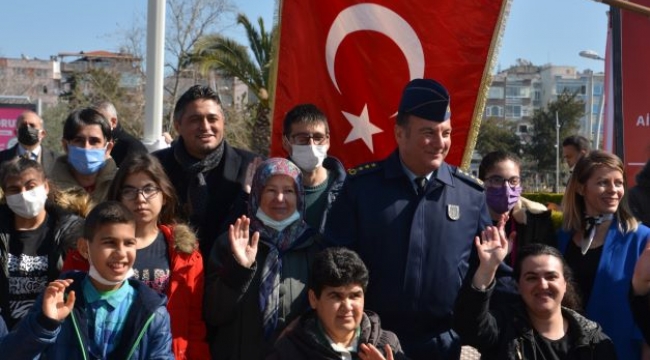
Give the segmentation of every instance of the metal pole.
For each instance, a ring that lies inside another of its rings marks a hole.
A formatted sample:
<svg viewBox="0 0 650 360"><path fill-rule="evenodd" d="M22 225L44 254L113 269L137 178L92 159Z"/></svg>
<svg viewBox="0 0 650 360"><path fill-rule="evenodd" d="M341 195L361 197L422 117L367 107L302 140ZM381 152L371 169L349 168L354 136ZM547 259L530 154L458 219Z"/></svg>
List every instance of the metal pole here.
<svg viewBox="0 0 650 360"><path fill-rule="evenodd" d="M147 47L146 70L145 107L145 114L144 135L143 144L151 151L167 146L162 137L163 111L164 53L165 37L165 8L166 4L165 0L148 0L147 27Z"/></svg>
<svg viewBox="0 0 650 360"><path fill-rule="evenodd" d="M598 150L599 148L600 140L600 136L602 123L604 108L605 100L605 96L604 85L603 87L603 91L601 97L599 111L597 121L597 125L596 140L595 149Z"/></svg>
<svg viewBox="0 0 650 360"><path fill-rule="evenodd" d="M587 135L592 147L593 147L593 138L594 140L593 131L593 110L594 88L594 82L593 71L591 72L590 81L591 85L590 92L591 90L589 105L588 131Z"/></svg>
<svg viewBox="0 0 650 360"><path fill-rule="evenodd" d="M555 188L554 192L557 193L559 192L559 171L560 163L559 158L560 160L559 149L560 146L559 133L560 132L559 117L557 110L555 113L556 117L556 171Z"/></svg>

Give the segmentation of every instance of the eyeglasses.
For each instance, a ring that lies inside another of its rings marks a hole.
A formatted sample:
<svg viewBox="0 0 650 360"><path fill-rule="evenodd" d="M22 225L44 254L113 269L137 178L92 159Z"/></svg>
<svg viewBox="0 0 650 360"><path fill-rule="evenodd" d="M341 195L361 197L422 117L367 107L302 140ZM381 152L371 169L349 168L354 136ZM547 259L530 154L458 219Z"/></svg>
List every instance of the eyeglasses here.
<svg viewBox="0 0 650 360"><path fill-rule="evenodd" d="M329 134L314 133L316 134L300 133L296 134L290 136L291 140L298 145L309 145L312 138L315 145L323 145L329 137Z"/></svg>
<svg viewBox="0 0 650 360"><path fill-rule="evenodd" d="M160 192L160 188L152 186L146 186L142 188L128 187L122 188L121 193L122 199L133 200L137 198L140 193L146 201L153 197Z"/></svg>
<svg viewBox="0 0 650 360"><path fill-rule="evenodd" d="M506 181L507 181L510 186L513 187L520 185L521 181L520 177L518 176L514 176L510 178L506 179L503 177L497 175L489 177L485 181L485 182L488 186L497 187L502 187Z"/></svg>

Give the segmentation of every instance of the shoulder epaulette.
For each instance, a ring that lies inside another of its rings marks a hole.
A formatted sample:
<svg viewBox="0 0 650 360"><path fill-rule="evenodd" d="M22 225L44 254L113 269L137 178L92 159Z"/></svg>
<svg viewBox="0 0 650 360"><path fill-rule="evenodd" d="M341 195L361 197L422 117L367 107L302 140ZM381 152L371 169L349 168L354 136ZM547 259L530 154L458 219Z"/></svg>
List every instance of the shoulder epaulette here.
<svg viewBox="0 0 650 360"><path fill-rule="evenodd" d="M356 176L367 173L377 170L381 168L380 164L376 162L371 162L373 163L367 163L348 169L347 172L349 176Z"/></svg>
<svg viewBox="0 0 650 360"><path fill-rule="evenodd" d="M467 183L483 191L484 190L484 186L483 181L479 179L473 175L466 172L459 168L456 168L454 175L458 178L465 181Z"/></svg>

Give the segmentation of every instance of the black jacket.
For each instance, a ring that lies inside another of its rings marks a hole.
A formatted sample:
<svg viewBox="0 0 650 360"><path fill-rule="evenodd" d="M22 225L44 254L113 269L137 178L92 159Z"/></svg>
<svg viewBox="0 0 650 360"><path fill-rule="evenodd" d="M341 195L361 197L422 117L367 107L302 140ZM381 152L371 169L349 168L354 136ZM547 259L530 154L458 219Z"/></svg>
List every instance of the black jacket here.
<svg viewBox="0 0 650 360"><path fill-rule="evenodd" d="M650 226L650 166L646 165L636 176L636 185L629 190L629 194L627 197L630 208L634 216L647 226Z"/></svg>
<svg viewBox="0 0 650 360"><path fill-rule="evenodd" d="M650 294L642 295L634 295L633 288L634 287L630 286L629 296L630 306L633 316L635 322L641 331L643 335L645 342L650 345Z"/></svg>
<svg viewBox="0 0 650 360"><path fill-rule="evenodd" d="M209 255L213 244L219 235L227 230L229 225L242 215L246 214L246 202L241 200L248 165L257 155L250 152L232 147L226 141L223 157L219 165L205 175L209 190L209 198L207 204L210 214L204 217L204 221L198 221L189 214L188 197L189 175L177 161L174 156L174 147L179 145L178 141L172 147L154 152L153 155L159 159L175 189L179 200L177 211L183 219L188 221L192 227L196 229L201 251L205 262Z"/></svg>
<svg viewBox="0 0 650 360"><path fill-rule="evenodd" d="M222 234L213 248L206 267L204 299L204 316L207 325L217 332L209 342L213 358L223 360L254 360L263 359L270 352L275 341L287 325L297 318L309 308L306 286L314 256L324 248L322 235L310 227L295 242L299 245L283 253L280 284L278 323L276 329L268 339L264 339L259 299L262 269L270 249L260 237L255 263L249 269L238 264L233 257L227 233Z"/></svg>
<svg viewBox="0 0 650 360"><path fill-rule="evenodd" d="M112 133L114 145L111 151L111 155L119 169L121 164L127 157L137 153L149 153L142 142L127 132L119 125L113 129Z"/></svg>
<svg viewBox="0 0 650 360"><path fill-rule="evenodd" d="M491 286L484 292L473 289L469 280L461 289L456 301L453 328L459 334L464 345L474 346L482 355L482 359L514 360L537 359L539 355L534 334L522 301L506 304L508 305L495 304L495 308L490 309L490 299L495 286ZM568 321L570 330L577 336L572 347L573 354L572 359L587 360L613 360L617 358L614 346L610 339L602 331L600 325L567 308L562 308L562 315Z"/></svg>
<svg viewBox="0 0 650 360"><path fill-rule="evenodd" d="M83 219L75 215L69 213L48 201L46 207L50 229L53 229L53 234L47 234L54 242L54 250L48 255L48 281L52 281L58 278L63 264L63 260L66 253L69 249L76 247L76 241L82 235L83 229ZM9 286L8 281L8 259L10 239L14 229L14 214L5 203L0 206L0 264L3 268L0 272L0 310L9 328L11 328L15 325L12 319L9 318L8 301Z"/></svg>
<svg viewBox="0 0 650 360"><path fill-rule="evenodd" d="M46 175L49 176L51 172L53 166L58 155L55 151L48 149L41 144L41 148L40 163L43 168ZM0 164L6 161L8 161L18 156L18 149L19 143L10 148L0 151Z"/></svg>
<svg viewBox="0 0 650 360"><path fill-rule="evenodd" d="M318 226L314 226L319 232L324 233L326 221L327 221L328 214L342 187L346 177L346 173L345 169L340 161L333 157L327 157L323 162L323 167L329 171L329 177L332 178L325 191L327 194L327 206L321 217L320 222Z"/></svg>
<svg viewBox="0 0 650 360"><path fill-rule="evenodd" d="M316 312L311 310L292 322L275 344L274 351L266 360L339 360L342 356L333 349L323 336L318 328ZM403 353L397 336L393 333L382 329L378 315L370 311L365 311L360 326L360 333L359 344L370 344L376 346L383 354L385 344L390 345L395 359L407 359Z"/></svg>

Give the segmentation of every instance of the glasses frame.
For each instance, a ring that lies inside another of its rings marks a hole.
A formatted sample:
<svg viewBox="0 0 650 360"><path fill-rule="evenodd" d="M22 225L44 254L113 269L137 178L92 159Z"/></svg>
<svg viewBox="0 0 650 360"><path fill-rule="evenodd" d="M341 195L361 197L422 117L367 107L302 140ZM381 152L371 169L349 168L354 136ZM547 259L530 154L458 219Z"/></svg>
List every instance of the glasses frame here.
<svg viewBox="0 0 650 360"><path fill-rule="evenodd" d="M318 145L324 145L329 138L329 134L315 133L314 134L308 133L299 133L287 136L290 138L292 143L299 145L310 145L313 141L313 144ZM298 141L297 138L302 137L306 139L306 141ZM317 141L316 136L324 136L320 141Z"/></svg>
<svg viewBox="0 0 650 360"><path fill-rule="evenodd" d="M501 187L507 182L510 187L515 187L521 185L521 177L519 176L515 176L508 178L507 179L501 176L497 175L493 175L485 179L485 183L489 186L494 187ZM512 183L515 182L515 184Z"/></svg>
<svg viewBox="0 0 650 360"><path fill-rule="evenodd" d="M158 194L162 189L158 187L149 185L142 188L138 188L127 186L121 189L120 194L121 199L128 200L135 200L141 195L145 200L149 200ZM146 192L151 192L148 196ZM125 191L129 191L126 194Z"/></svg>

